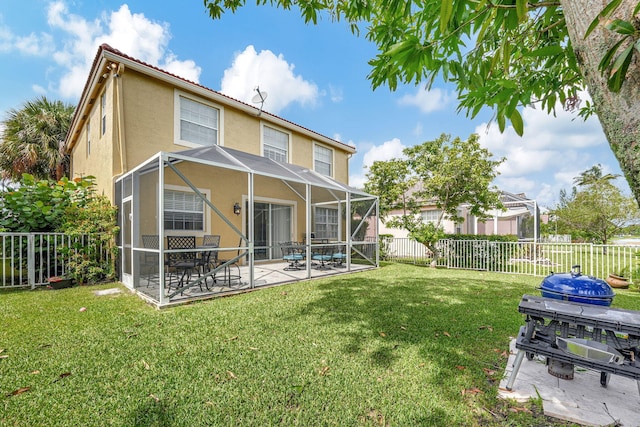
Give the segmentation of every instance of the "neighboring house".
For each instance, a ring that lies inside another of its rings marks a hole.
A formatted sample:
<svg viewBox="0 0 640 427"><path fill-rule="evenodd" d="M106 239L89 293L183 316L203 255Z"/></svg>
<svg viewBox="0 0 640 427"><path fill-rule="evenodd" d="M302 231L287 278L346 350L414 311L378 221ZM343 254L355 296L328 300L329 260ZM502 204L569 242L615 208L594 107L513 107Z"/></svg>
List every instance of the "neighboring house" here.
<svg viewBox="0 0 640 427"><path fill-rule="evenodd" d="M463 205L458 208L459 216L465 219L462 223L456 223L445 217L441 224L446 234L495 235L515 235L521 240L533 240L534 236L539 237L540 213L535 200L529 199L523 194L514 194L504 191L500 191L500 198L506 210L496 210L489 213L490 218L486 220L480 220L471 214L467 205ZM434 203L425 203L421 210L420 214L425 222L436 223L442 212ZM389 228L382 223L379 230L379 234L389 234L395 237L407 237L409 233L405 230ZM401 211L393 211L391 215L401 215Z"/></svg>
<svg viewBox="0 0 640 427"><path fill-rule="evenodd" d="M221 235L220 247L238 247L238 237L242 238L257 260L274 260L283 257L276 244L287 241L303 241L307 235L332 241L348 242L349 225L342 219L350 201L367 195L348 186L349 159L355 152L355 148L262 110L262 106L249 105L145 63L103 44L96 55L66 140L71 159L71 176L95 176L99 192L108 196L121 210L122 239L121 249L142 248L142 235L195 235L198 239L211 234ZM131 268L124 258L125 280Z"/></svg>

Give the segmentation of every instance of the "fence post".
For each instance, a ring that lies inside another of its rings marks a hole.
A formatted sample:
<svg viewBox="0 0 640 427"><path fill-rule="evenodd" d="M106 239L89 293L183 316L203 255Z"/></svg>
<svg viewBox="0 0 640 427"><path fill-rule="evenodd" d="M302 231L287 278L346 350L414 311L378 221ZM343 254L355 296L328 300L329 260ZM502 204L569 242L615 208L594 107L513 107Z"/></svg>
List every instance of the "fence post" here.
<svg viewBox="0 0 640 427"><path fill-rule="evenodd" d="M533 275L536 276L537 276L538 256L537 248L538 250L537 243L537 239L534 239L533 246L533 259L534 263L533 268Z"/></svg>
<svg viewBox="0 0 640 427"><path fill-rule="evenodd" d="M27 271L28 283L33 291L35 288L35 237L33 233L29 233L27 236Z"/></svg>

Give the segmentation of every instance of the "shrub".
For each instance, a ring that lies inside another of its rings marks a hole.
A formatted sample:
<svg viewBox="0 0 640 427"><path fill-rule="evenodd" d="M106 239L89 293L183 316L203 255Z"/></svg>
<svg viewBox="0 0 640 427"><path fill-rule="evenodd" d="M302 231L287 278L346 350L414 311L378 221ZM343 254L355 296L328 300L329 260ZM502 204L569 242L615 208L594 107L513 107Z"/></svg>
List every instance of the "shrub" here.
<svg viewBox="0 0 640 427"><path fill-rule="evenodd" d="M58 181L46 180L36 180L31 174L24 174L17 188L10 188L6 191L0 193L0 210L3 214L0 218L0 227L6 231L13 232L46 232L57 231L65 220L66 210L73 205L83 206L94 193L94 184L93 177L80 178L71 180L65 177Z"/></svg>
<svg viewBox="0 0 640 427"><path fill-rule="evenodd" d="M112 280L115 276L115 262L118 251L115 241L115 237L119 229L116 225L116 216L117 210L106 197L93 195L84 205L74 204L68 207L66 211L66 220L60 230L72 238L72 244L61 250L69 256L69 275L74 278L80 283L95 283L106 280Z"/></svg>
<svg viewBox="0 0 640 427"><path fill-rule="evenodd" d="M91 176L70 180L66 177L57 181L49 180L37 180L31 175L25 173L17 187L0 193L0 229L9 232L63 232L69 237L60 252L68 262L66 274L80 283L95 283L103 280L112 279L115 275L115 261L117 254L115 239L118 228L116 224L116 208L112 206L106 197L95 193L95 178Z"/></svg>

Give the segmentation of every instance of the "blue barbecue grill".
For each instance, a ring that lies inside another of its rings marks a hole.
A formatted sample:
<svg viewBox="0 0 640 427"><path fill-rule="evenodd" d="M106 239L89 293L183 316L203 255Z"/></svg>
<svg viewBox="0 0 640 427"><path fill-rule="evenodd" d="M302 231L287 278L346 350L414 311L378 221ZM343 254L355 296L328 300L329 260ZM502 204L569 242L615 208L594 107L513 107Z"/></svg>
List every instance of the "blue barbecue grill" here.
<svg viewBox="0 0 640 427"><path fill-rule="evenodd" d="M544 278L539 288L541 292L542 297L585 304L590 304L604 306L611 306L615 294L610 285L603 280L592 276L582 274L579 265L573 265L571 272L565 273L552 273Z"/></svg>

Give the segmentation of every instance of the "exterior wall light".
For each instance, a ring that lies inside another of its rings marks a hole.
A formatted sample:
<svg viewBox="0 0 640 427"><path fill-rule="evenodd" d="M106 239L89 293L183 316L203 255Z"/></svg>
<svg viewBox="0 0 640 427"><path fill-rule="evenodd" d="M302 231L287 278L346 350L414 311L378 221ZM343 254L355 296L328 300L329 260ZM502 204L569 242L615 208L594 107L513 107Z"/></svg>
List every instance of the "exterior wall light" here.
<svg viewBox="0 0 640 427"><path fill-rule="evenodd" d="M241 214L241 205L237 202L236 202L233 207L233 210L234 214L239 215Z"/></svg>

